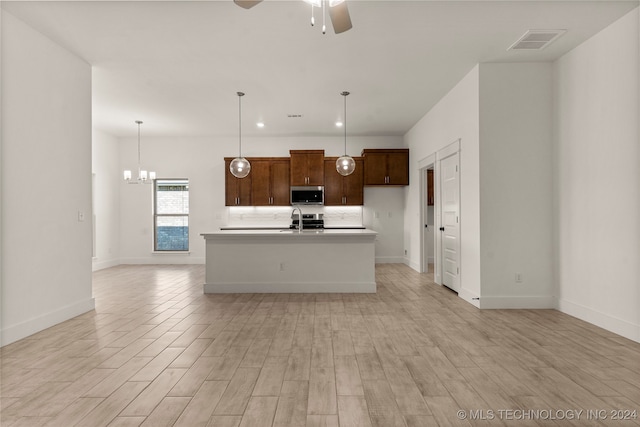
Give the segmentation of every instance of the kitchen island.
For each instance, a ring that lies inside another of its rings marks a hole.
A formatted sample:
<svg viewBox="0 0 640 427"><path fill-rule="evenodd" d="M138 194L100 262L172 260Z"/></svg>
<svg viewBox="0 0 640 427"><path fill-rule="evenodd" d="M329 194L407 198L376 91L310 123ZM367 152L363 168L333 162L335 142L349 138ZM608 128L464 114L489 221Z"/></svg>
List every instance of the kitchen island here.
<svg viewBox="0 0 640 427"><path fill-rule="evenodd" d="M375 240L377 232L367 229L329 229L319 230L261 229L246 230L224 230L202 234L206 243L206 277L204 287L204 293L375 293Z"/></svg>

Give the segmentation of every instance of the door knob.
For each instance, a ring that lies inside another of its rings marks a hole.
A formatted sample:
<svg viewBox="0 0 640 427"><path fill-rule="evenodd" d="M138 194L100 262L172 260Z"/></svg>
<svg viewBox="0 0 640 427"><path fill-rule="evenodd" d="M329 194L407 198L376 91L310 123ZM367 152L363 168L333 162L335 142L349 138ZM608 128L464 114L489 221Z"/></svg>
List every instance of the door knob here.
<svg viewBox="0 0 640 427"><path fill-rule="evenodd" d="M440 231L444 231L446 229L444 227L440 227Z"/></svg>

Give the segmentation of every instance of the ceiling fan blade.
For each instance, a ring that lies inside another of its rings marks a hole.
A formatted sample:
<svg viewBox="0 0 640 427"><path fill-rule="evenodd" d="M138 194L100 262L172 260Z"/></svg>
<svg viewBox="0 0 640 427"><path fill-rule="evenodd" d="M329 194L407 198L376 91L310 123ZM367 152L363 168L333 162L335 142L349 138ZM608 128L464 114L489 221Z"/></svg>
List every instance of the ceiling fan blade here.
<svg viewBox="0 0 640 427"><path fill-rule="evenodd" d="M263 0L234 0L234 3L239 6L246 9L249 9L261 2Z"/></svg>
<svg viewBox="0 0 640 427"><path fill-rule="evenodd" d="M346 1L344 1L334 6L329 8L330 19L331 19L334 29L335 33L338 34L346 31L352 28L352 25Z"/></svg>

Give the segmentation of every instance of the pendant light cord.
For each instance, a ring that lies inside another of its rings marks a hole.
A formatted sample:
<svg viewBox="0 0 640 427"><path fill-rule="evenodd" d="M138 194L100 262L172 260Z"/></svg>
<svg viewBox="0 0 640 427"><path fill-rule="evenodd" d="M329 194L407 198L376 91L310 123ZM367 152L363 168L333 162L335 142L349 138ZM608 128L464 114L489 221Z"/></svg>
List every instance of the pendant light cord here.
<svg viewBox="0 0 640 427"><path fill-rule="evenodd" d="M350 93L346 91L345 91L340 94L344 97L344 121L343 125L344 129L344 153L345 157L347 155L346 151L347 133L347 100L346 102L347 97Z"/></svg>
<svg viewBox="0 0 640 427"><path fill-rule="evenodd" d="M326 34L326 26L325 22L326 16L326 0L322 0L322 12L323 16L322 21L322 33L325 34Z"/></svg>
<svg viewBox="0 0 640 427"><path fill-rule="evenodd" d="M143 122L138 120L136 122L138 126L138 176L140 176L141 166L141 153L140 134L140 126Z"/></svg>
<svg viewBox="0 0 640 427"><path fill-rule="evenodd" d="M344 154L346 157L346 149L347 129L347 101L346 94L344 97L344 110L345 114L344 121Z"/></svg>
<svg viewBox="0 0 640 427"><path fill-rule="evenodd" d="M241 126L242 117L241 100L243 95L244 97L244 92L237 92L237 94L239 98L239 155L238 157L242 158L241 151L242 131L241 132L242 127Z"/></svg>

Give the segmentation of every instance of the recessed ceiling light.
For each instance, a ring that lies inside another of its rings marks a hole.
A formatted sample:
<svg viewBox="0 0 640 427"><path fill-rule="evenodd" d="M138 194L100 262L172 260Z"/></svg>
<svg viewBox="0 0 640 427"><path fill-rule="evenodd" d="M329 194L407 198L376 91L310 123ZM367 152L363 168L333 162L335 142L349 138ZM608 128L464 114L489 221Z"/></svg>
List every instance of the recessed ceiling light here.
<svg viewBox="0 0 640 427"><path fill-rule="evenodd" d="M335 123L336 127L341 127L343 126L343 122L339 121L338 121Z"/></svg>
<svg viewBox="0 0 640 427"><path fill-rule="evenodd" d="M257 125L257 127L262 128L266 125L262 122L258 122Z"/></svg>

